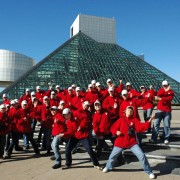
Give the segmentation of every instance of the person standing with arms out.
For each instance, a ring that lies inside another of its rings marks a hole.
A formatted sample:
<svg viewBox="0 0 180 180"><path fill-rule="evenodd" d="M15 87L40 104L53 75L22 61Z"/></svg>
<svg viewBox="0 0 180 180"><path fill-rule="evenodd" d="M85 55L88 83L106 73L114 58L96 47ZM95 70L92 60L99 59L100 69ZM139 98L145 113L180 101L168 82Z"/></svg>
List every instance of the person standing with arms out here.
<svg viewBox="0 0 180 180"><path fill-rule="evenodd" d="M124 149L129 148L136 156L139 160L144 170L149 176L150 179L154 179L156 175L154 175L147 159L145 155L139 146L137 142L136 136L136 132L142 132L146 131L149 127L151 122L154 118L155 117L151 117L147 122L143 123L140 122L138 118L133 117L134 109L132 106L128 106L125 111L125 116L122 117L117 120L112 126L111 130L112 134L117 136L114 143L114 147L109 157L109 159L103 171L105 173L109 172L108 171L113 169L113 165L116 160L123 150Z"/></svg>
<svg viewBox="0 0 180 180"><path fill-rule="evenodd" d="M172 111L171 106L171 101L173 100L174 94L174 93L169 84L168 81L164 80L162 83L162 87L157 93L157 97L155 98L158 102L157 107L157 111L155 120L153 126L152 132L152 136L150 140L150 142L156 143L159 132L159 127L162 119L163 119L164 127L164 143L167 144L169 143L170 131L170 127L172 115L171 112Z"/></svg>

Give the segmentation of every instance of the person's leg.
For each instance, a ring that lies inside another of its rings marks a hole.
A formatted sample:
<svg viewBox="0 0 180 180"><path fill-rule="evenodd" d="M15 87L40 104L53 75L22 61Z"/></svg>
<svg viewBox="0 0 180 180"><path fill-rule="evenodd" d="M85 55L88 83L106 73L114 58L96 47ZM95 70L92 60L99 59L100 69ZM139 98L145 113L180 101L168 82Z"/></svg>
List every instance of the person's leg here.
<svg viewBox="0 0 180 180"><path fill-rule="evenodd" d="M114 166L114 164L117 159L122 152L123 149L118 147L114 146L112 151L110 155L107 164L106 162L106 167L104 167L108 170L106 171L111 170L112 170Z"/></svg>
<svg viewBox="0 0 180 180"><path fill-rule="evenodd" d="M51 146L55 156L55 164L61 165L61 155L59 149L59 145L61 141L61 138L60 138L56 136L54 136Z"/></svg>
<svg viewBox="0 0 180 180"><path fill-rule="evenodd" d="M46 146L47 153L49 153L51 149L51 128L44 128L44 136L46 144L45 146Z"/></svg>
<svg viewBox="0 0 180 180"><path fill-rule="evenodd" d="M144 170L148 175L152 173L152 170L147 159L145 155L141 149L138 144L137 144L133 146L129 149L133 152L134 156L135 154L136 156L139 160L141 164L141 165Z"/></svg>
<svg viewBox="0 0 180 180"><path fill-rule="evenodd" d="M26 134L23 134L24 144L25 148L28 149L29 149L29 140Z"/></svg>
<svg viewBox="0 0 180 180"><path fill-rule="evenodd" d="M93 151L88 138L84 138L86 139L82 139L81 138L80 143L82 143L83 147L85 148L89 155L92 161L94 166L99 166L99 163L96 157L94 152Z"/></svg>
<svg viewBox="0 0 180 180"><path fill-rule="evenodd" d="M6 143L6 135L0 135L0 157L3 157Z"/></svg>
<svg viewBox="0 0 180 180"><path fill-rule="evenodd" d="M6 140L5 151L7 151L10 145L11 133L10 131L6 136Z"/></svg>
<svg viewBox="0 0 180 180"><path fill-rule="evenodd" d="M105 142L105 138L102 139L98 138L97 139L96 152L96 156L99 157L101 156L102 150L103 147Z"/></svg>
<svg viewBox="0 0 180 180"><path fill-rule="evenodd" d="M79 140L74 138L70 138L66 146L65 154L66 160L66 166L71 166L72 162L72 154L71 153L73 149L79 141Z"/></svg>
<svg viewBox="0 0 180 180"><path fill-rule="evenodd" d="M156 114L155 113L156 119L154 120L152 132L152 136L151 138L155 143L157 140L157 139L159 132L159 128L161 121L163 117L163 112L159 110L158 110Z"/></svg>
<svg viewBox="0 0 180 180"><path fill-rule="evenodd" d="M33 134L31 133L26 133L26 135L28 139L31 143L36 154L39 154L40 152L36 143L35 144L35 140L33 138Z"/></svg>
<svg viewBox="0 0 180 180"><path fill-rule="evenodd" d="M171 120L172 116L171 112L164 112L164 117L163 121L164 127L164 140L168 140L169 142L170 132Z"/></svg>

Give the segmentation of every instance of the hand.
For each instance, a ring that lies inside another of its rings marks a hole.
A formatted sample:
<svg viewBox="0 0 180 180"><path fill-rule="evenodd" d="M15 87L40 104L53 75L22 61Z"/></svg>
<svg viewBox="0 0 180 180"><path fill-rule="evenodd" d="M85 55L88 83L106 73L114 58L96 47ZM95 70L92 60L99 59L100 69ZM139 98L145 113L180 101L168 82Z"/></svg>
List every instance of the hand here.
<svg viewBox="0 0 180 180"><path fill-rule="evenodd" d="M152 116L151 116L149 120L147 121L149 122L153 122L151 121L155 119L155 115L154 115Z"/></svg>
<svg viewBox="0 0 180 180"><path fill-rule="evenodd" d="M27 121L27 118L25 116L23 120L26 121Z"/></svg>
<svg viewBox="0 0 180 180"><path fill-rule="evenodd" d="M49 90L52 90L53 88L53 86L51 84L49 87Z"/></svg>
<svg viewBox="0 0 180 180"><path fill-rule="evenodd" d="M155 96L155 100L159 101L163 99L157 96Z"/></svg>
<svg viewBox="0 0 180 180"><path fill-rule="evenodd" d="M34 107L37 107L38 102L36 101L33 103Z"/></svg>
<svg viewBox="0 0 180 180"><path fill-rule="evenodd" d="M116 134L118 136L120 136L122 133L119 131L117 131Z"/></svg>
<svg viewBox="0 0 180 180"><path fill-rule="evenodd" d="M120 84L122 84L122 80L119 80Z"/></svg>
<svg viewBox="0 0 180 180"><path fill-rule="evenodd" d="M81 130L80 125L77 130L77 132Z"/></svg>
<svg viewBox="0 0 180 180"><path fill-rule="evenodd" d="M64 133L61 133L57 136L60 138L64 136Z"/></svg>
<svg viewBox="0 0 180 180"><path fill-rule="evenodd" d="M114 103L114 107L115 109L119 106L118 105L117 103Z"/></svg>

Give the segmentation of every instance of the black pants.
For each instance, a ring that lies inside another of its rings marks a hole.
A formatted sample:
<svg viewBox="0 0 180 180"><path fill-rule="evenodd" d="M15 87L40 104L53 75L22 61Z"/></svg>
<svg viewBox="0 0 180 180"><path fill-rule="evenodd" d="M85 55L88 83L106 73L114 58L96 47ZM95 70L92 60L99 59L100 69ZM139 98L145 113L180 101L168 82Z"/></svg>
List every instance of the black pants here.
<svg viewBox="0 0 180 180"><path fill-rule="evenodd" d="M89 139L87 138L82 139L70 138L66 146L66 150L65 154L66 158L66 165L70 166L72 163L72 156L71 152L78 142L80 142L86 150L88 153L92 161L94 166L99 166L99 163L96 157L94 152L93 151L91 146L89 142Z"/></svg>

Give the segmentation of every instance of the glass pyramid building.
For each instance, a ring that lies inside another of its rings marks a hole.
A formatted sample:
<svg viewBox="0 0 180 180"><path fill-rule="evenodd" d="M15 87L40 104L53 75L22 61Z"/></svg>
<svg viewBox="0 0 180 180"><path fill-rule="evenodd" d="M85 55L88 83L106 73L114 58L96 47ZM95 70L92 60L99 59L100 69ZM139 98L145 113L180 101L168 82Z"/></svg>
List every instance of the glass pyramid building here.
<svg viewBox="0 0 180 180"><path fill-rule="evenodd" d="M7 93L10 98L17 98L21 96L24 92L26 88L30 88L31 90L35 90L35 87L38 85L42 87L42 89L48 89L48 83L51 83L55 85L60 84L61 88L66 88L73 84L80 86L82 88L86 89L89 83L94 79L98 81L103 85L106 86L106 79L111 78L117 86L119 84L119 80L122 79L124 83L131 82L137 91L141 85L145 85L147 87L152 84L155 88L155 89L159 89L163 80L167 80L170 84L172 88L175 92L175 96L172 103L180 103L180 83L168 76L164 73L149 64L123 48L116 44L101 43L96 41L83 33L79 32L58 48L46 57L20 78L11 85L1 92L1 98L3 93Z"/></svg>

